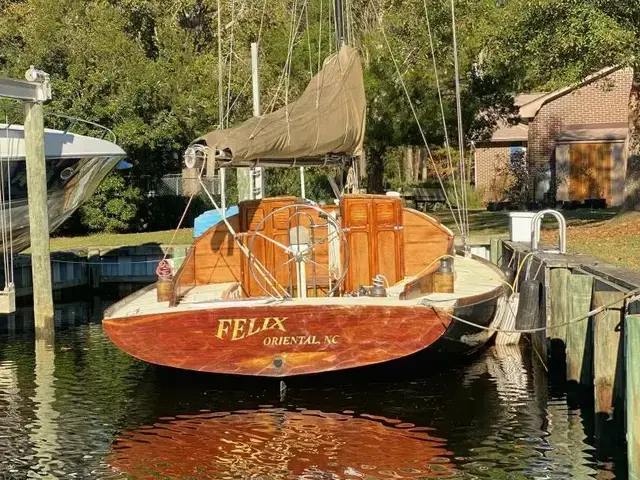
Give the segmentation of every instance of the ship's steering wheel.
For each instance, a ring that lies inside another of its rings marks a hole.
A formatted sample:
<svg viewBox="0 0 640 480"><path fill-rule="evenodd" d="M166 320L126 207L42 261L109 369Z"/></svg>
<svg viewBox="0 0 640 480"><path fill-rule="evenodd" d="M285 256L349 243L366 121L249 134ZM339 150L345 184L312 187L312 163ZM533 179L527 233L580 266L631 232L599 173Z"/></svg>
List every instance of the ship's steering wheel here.
<svg viewBox="0 0 640 480"><path fill-rule="evenodd" d="M312 289L314 296L332 296L339 290L345 279L349 261L349 251L346 236L341 226L334 216L315 205L307 203L297 203L275 209L261 220L248 238L249 260L249 270L258 287L267 295L273 298L307 297L308 290ZM264 239L263 255L259 256L254 254L257 239ZM279 230L278 239L264 234L265 230L270 231ZM275 260L270 264L267 258ZM282 261L274 259L285 257ZM270 247L272 254L268 254ZM297 287L304 284L303 288Z"/></svg>

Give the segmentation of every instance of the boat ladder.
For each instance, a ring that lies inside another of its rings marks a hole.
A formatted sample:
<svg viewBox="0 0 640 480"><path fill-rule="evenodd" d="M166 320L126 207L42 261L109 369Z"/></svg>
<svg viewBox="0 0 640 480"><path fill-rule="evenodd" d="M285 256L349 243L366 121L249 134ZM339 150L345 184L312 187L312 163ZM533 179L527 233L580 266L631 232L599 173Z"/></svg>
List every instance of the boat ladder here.
<svg viewBox="0 0 640 480"><path fill-rule="evenodd" d="M564 217L560 212L550 209L539 211L533 218L531 226L531 251L539 253L555 253L566 254L566 221ZM558 221L559 231L559 240L557 248L553 249L544 249L539 245L540 241L540 234L542 222L545 215L551 215Z"/></svg>

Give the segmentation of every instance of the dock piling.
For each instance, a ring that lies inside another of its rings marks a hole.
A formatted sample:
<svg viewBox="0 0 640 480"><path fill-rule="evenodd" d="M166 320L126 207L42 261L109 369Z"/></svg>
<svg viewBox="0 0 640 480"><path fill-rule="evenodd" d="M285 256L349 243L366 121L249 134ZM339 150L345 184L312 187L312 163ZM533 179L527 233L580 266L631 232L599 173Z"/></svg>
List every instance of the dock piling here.
<svg viewBox="0 0 640 480"><path fill-rule="evenodd" d="M569 302L568 287L571 274L569 270L565 268L553 268L550 272L550 291L551 295L550 300L551 313L548 326L553 327L566 323L569 319ZM548 330L548 335L550 347L549 354L551 358L552 365L561 365L565 362L567 329L566 327L559 327Z"/></svg>
<svg viewBox="0 0 640 480"><path fill-rule="evenodd" d="M566 345L566 362L567 382L575 383L581 386L589 386L592 382L592 370L591 366L592 360L590 353L591 347L587 344L591 318L567 326ZM592 301L593 277L589 275L572 274L569 278L568 288L569 296L569 319L577 318L587 314L590 310Z"/></svg>
<svg viewBox="0 0 640 480"><path fill-rule="evenodd" d="M43 106L41 102L24 102L24 109L25 118L24 123L28 195L30 232L32 256L33 291L34 314L36 335L41 332L48 336L54 331L54 318L49 238L49 225L47 199L46 160L45 158Z"/></svg>
<svg viewBox="0 0 640 480"><path fill-rule="evenodd" d="M627 443L627 452L629 473L629 478L634 479L640 478L640 304L626 316L625 325L626 375L626 406L627 410L626 419Z"/></svg>

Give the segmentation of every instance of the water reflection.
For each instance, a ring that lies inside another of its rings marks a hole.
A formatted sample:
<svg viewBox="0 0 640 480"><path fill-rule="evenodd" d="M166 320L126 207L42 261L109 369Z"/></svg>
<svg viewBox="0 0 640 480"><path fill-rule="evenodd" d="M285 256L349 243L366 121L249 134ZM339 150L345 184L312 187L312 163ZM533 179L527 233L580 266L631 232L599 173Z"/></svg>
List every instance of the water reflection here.
<svg viewBox="0 0 640 480"><path fill-rule="evenodd" d="M442 477L460 479L497 478L513 479L626 478L624 456L598 458L594 445L591 409L570 409L562 392L549 392L546 374L528 352L516 347L493 348L466 365L424 365L425 377L411 380L376 379L377 383L342 383L335 381L297 385L291 381L285 401L280 403L277 382L259 386L252 382L234 386L220 385L220 377L170 371L141 363L114 348L105 336L99 323L91 323L100 302L87 301L82 307L63 306L54 348L36 342L31 333L18 330L20 325L27 327L29 312L13 317L15 329L0 335L0 478L128 478L250 478L425 478Z"/></svg>
<svg viewBox="0 0 640 480"><path fill-rule="evenodd" d="M333 414L316 411L289 411L278 408L216 413L169 418L127 434L116 442L110 463L118 470L140 479L169 478L198 478L202 479L237 478L304 479L358 477L374 480L384 478L405 479L447 477L453 476L444 440L432 435L429 429L393 420L358 417L348 413Z"/></svg>
<svg viewBox="0 0 640 480"><path fill-rule="evenodd" d="M34 458L32 469L33 473L43 477L62 474L62 464L60 452L60 447L57 434L59 413L52 407L56 397L54 372L55 366L55 354L52 339L37 338L35 342L35 386L34 393L31 399L34 406L34 422L24 425L29 434L29 439L33 446Z"/></svg>

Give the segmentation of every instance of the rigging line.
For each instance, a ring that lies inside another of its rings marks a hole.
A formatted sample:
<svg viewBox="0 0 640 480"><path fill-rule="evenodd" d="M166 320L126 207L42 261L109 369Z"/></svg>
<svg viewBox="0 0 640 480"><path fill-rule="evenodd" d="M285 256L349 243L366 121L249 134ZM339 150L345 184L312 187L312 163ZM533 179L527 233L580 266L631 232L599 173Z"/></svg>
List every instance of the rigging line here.
<svg viewBox="0 0 640 480"><path fill-rule="evenodd" d="M229 115L231 99L231 86L232 68L234 51L235 35L235 0L232 0L231 5L231 30L229 42L228 63L228 74L227 89L226 120L226 127L229 128Z"/></svg>
<svg viewBox="0 0 640 480"><path fill-rule="evenodd" d="M564 327L584 321L604 311L608 311L622 300L639 295L640 289L635 289L628 292L621 298L598 307L582 315L573 318L565 322L560 324L535 328L530 329L512 330L503 329L489 326L484 326L459 317L437 306L432 304L427 300L420 302L423 306L427 306L437 310L457 321L476 328L487 331L505 333L536 333ZM617 310L617 308L612 309Z"/></svg>
<svg viewBox="0 0 640 480"><path fill-rule="evenodd" d="M10 284L14 286L15 281L14 272L14 262L13 239L12 216L11 177L11 162L9 157L7 162L8 184L8 198L9 220L9 236L10 274L11 279ZM8 134L8 126L7 128L7 136ZM8 151L10 152L9 146Z"/></svg>
<svg viewBox="0 0 640 480"><path fill-rule="evenodd" d="M305 9L306 24L307 38L308 47L309 65L310 79L314 78L313 77L313 66L312 53L310 35L309 19L308 10L308 4Z"/></svg>
<svg viewBox="0 0 640 480"><path fill-rule="evenodd" d="M457 42L455 11L455 0L451 0L452 34L454 62L455 83L457 114L458 130L459 154L459 161L462 193L463 213L465 217L465 233L462 238L465 249L468 245L468 227L469 223L468 212L468 204L466 184L466 171L464 151L464 133L462 129L462 114L460 88L459 68Z"/></svg>
<svg viewBox="0 0 640 480"><path fill-rule="evenodd" d="M429 40L434 73L440 106L447 157L447 165L451 172L453 181L452 181L459 219L462 224L462 215L459 196L456 184L456 177L451 153L451 149L445 115L441 88L436 59L433 38L426 0L423 0L423 4Z"/></svg>
<svg viewBox="0 0 640 480"><path fill-rule="evenodd" d="M7 237L6 232L7 224L6 219L5 200L4 177L4 169L0 164L0 225L3 248L3 258L4 278L5 282L4 288L7 289L8 285L9 265L7 253L8 253ZM5 130L7 147L7 155L6 159L8 162L10 154L8 150L9 138L8 126ZM8 122L5 118L5 124L8 125ZM0 157L0 162L2 161L2 157Z"/></svg>
<svg viewBox="0 0 640 480"><path fill-rule="evenodd" d="M240 97L244 92L245 90L252 78L251 75L250 75L236 96L230 107L227 111L226 116L225 114L224 120L228 122L229 117L230 119L231 112L234 108Z"/></svg>
<svg viewBox="0 0 640 480"><path fill-rule="evenodd" d="M317 71L319 72L321 68L322 35L323 17L323 0L320 0L319 21L318 45L318 66Z"/></svg>
<svg viewBox="0 0 640 480"><path fill-rule="evenodd" d="M271 101L268 106L264 111L264 112L268 113L272 112L274 108L286 75L287 69L287 64L290 60L291 55L293 47L293 44L291 48L288 52L287 60L281 74L277 89ZM250 139L256 133L262 122L264 115L262 115L256 125L252 133L251 132ZM302 14L301 14L295 30L296 36L302 20ZM305 4L309 1L305 0Z"/></svg>
<svg viewBox="0 0 640 480"><path fill-rule="evenodd" d="M264 0L263 3L261 17L258 35L257 40L258 45L260 42L263 29L265 15L266 9L267 0Z"/></svg>
<svg viewBox="0 0 640 480"><path fill-rule="evenodd" d="M419 130L423 141L427 150L428 155L434 167L439 183L441 187L447 204L450 210L455 223L459 231L463 234L461 227L456 218L450 201L442 180L441 176L438 171L437 167L423 129L412 100L400 71L398 64L388 39L384 26L383 19L380 15L375 5L372 0L369 0L375 11L378 17L380 28L387 46L393 63L400 82Z"/></svg>
<svg viewBox="0 0 640 480"><path fill-rule="evenodd" d="M221 4L221 0L217 0L217 42L218 64L218 99L219 123L218 128L223 129L224 110L223 89L223 78L222 41L221 34L222 30L221 19L222 15Z"/></svg>

